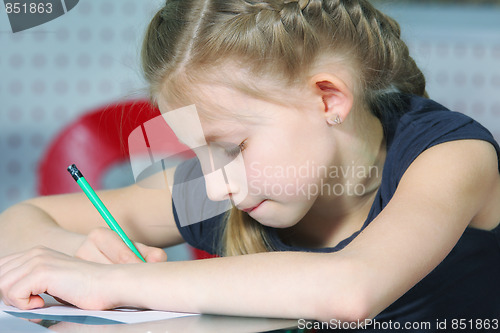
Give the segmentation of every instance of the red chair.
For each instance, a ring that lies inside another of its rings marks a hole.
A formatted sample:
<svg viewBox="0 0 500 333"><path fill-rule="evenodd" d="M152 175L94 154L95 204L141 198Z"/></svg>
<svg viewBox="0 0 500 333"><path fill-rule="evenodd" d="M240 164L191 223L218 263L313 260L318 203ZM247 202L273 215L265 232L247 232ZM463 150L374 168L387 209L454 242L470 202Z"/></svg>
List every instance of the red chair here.
<svg viewBox="0 0 500 333"><path fill-rule="evenodd" d="M144 129L145 123L160 115L159 109L155 108L146 100L138 100L118 103L98 108L85 114L66 127L52 142L40 162L38 172L38 194L43 195L48 195L75 192L81 191L76 183L66 170L68 166L74 163L79 167L87 180L95 189L102 189L103 176L109 169L115 165L129 161L129 137L134 130ZM155 122L155 126L161 126L161 138L164 143L161 148L176 152L191 152L187 148L179 143L173 132L164 121ZM192 248L193 258L199 259L211 257L208 253Z"/></svg>
<svg viewBox="0 0 500 333"><path fill-rule="evenodd" d="M128 157L128 136L133 130L154 117L160 115L159 110L155 109L146 101L130 101L102 107L86 113L66 127L52 142L43 157L39 165L38 193L42 195L76 192L80 190L72 178L67 176L66 167L74 163L83 171L86 178L97 190L103 188L102 183L103 173L115 164L126 161Z"/></svg>

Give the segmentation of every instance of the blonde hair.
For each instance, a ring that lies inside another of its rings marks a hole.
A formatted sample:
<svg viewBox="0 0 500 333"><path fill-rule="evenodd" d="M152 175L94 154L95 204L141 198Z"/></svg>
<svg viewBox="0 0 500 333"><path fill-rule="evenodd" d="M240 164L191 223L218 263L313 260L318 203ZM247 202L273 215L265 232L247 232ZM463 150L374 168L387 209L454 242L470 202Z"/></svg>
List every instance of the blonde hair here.
<svg viewBox="0 0 500 333"><path fill-rule="evenodd" d="M367 0L305 0L293 1L215 0L167 0L165 5L153 18L146 32L142 50L142 63L145 76L150 85L150 91L153 101L161 92L170 103L184 103L191 98L189 88L198 82L216 82L234 87L248 94L261 98L269 97L269 93L254 85L252 80L241 80L228 75L222 76L220 69L233 63L255 77L279 80L291 86L303 83L316 63L325 57L349 66L356 71L356 95L379 119L387 105L396 102L401 94L411 94L426 96L424 76L410 55L407 46L400 38L401 32L397 22L376 9ZM264 227L244 213L234 208L229 212L223 238L222 255L232 255L261 252L272 250Z"/></svg>

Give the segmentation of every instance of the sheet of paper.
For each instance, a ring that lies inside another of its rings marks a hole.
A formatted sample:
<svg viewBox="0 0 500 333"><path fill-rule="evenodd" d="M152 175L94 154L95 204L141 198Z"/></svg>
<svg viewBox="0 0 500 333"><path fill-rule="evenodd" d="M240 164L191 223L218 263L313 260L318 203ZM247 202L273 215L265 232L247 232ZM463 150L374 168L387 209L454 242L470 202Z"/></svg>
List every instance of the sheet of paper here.
<svg viewBox="0 0 500 333"><path fill-rule="evenodd" d="M112 320L124 323L137 323L175 318L187 316L192 316L197 314L174 312L132 309L122 309L122 308L104 311L96 311L84 310L71 306L64 305L58 302L53 298L46 295L42 295L45 301L45 306L42 308L30 310L21 310L12 306L8 306L2 301L0 301L0 311L6 312L39 314L40 315L71 316L88 316Z"/></svg>

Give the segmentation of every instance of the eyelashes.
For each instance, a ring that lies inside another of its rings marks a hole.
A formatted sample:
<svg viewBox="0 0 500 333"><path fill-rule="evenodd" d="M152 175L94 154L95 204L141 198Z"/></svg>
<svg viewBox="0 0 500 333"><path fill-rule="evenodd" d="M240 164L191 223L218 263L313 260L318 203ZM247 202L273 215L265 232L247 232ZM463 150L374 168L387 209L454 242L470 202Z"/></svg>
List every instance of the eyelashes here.
<svg viewBox="0 0 500 333"><path fill-rule="evenodd" d="M245 140L237 146L231 149L227 150L225 150L226 155L233 158L237 156L238 154L246 149L246 140Z"/></svg>

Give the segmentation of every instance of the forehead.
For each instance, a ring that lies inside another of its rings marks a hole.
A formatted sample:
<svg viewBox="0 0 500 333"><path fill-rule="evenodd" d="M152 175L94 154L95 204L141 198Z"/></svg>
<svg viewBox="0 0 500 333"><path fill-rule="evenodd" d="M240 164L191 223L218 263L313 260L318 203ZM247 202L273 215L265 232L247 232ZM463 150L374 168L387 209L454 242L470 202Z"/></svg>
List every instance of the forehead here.
<svg viewBox="0 0 500 333"><path fill-rule="evenodd" d="M249 68L248 64L228 59L223 65L203 66L188 66L167 76L158 88L159 97L169 104L171 110L184 106L194 104L198 107L200 114L207 118L217 119L244 115L249 102L265 101L274 104L289 104L297 94L290 91L295 87L287 86L282 80L270 75L253 73ZM256 109L252 102L253 108L250 113L255 113ZM258 108L262 111L262 104Z"/></svg>
<svg viewBox="0 0 500 333"><path fill-rule="evenodd" d="M178 110L188 105L194 105L199 119L205 127L221 128L227 125L231 126L241 124L252 124L261 123L272 117L276 110L276 106L269 102L247 95L236 89L221 85L199 84L191 87L191 94L182 101L171 102L166 89L159 95L158 104L161 112L166 113Z"/></svg>
<svg viewBox="0 0 500 333"><path fill-rule="evenodd" d="M210 99L207 98L201 102L201 106L194 104L178 108L163 99L158 99L158 104L164 119L176 135L179 140L190 147L199 147L211 142L218 142L231 140L242 134L255 125L265 122L262 116L262 112L252 112L247 103L231 96L227 99L222 98L228 95L225 93L218 94L212 93Z"/></svg>

